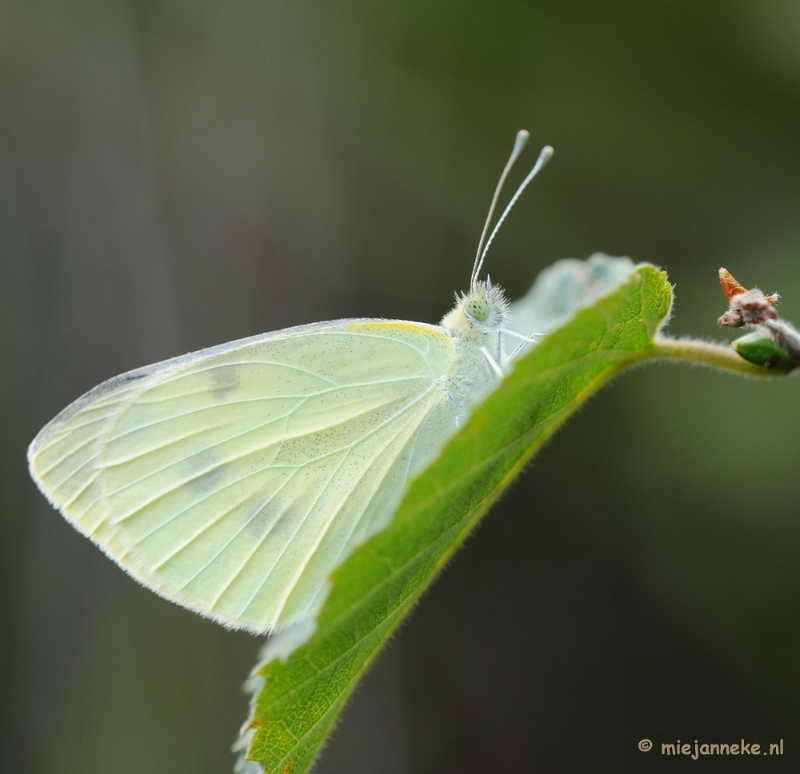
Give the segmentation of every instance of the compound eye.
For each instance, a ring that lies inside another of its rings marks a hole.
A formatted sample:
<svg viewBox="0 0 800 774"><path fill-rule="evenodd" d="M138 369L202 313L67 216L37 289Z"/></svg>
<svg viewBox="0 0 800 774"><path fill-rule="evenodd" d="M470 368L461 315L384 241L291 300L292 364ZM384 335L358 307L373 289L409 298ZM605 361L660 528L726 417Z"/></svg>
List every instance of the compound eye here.
<svg viewBox="0 0 800 774"><path fill-rule="evenodd" d="M465 310L470 317L479 322L484 322L488 319L490 310L487 301L482 298L473 296L467 299L464 303Z"/></svg>

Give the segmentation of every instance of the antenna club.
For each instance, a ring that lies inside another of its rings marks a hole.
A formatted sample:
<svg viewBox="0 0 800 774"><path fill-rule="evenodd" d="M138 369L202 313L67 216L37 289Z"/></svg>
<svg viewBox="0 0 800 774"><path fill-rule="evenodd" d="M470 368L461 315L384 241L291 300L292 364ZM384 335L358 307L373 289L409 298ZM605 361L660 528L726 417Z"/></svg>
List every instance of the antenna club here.
<svg viewBox="0 0 800 774"><path fill-rule="evenodd" d="M518 131L515 141L512 157L516 157L522 150L530 137L530 133L526 129L522 129Z"/></svg>

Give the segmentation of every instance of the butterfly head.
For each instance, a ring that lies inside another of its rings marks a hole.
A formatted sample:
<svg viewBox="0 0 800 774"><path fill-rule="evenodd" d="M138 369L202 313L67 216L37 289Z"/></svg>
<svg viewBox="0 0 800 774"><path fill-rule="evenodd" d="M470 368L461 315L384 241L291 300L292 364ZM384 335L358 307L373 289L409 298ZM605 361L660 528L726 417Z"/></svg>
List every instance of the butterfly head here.
<svg viewBox="0 0 800 774"><path fill-rule="evenodd" d="M493 332L503 327L508 317L508 302L502 289L497 285L493 284L488 280L475 282L469 292L457 295L457 302L454 308L443 318L441 325L449 330L463 334L471 332L480 335Z"/></svg>

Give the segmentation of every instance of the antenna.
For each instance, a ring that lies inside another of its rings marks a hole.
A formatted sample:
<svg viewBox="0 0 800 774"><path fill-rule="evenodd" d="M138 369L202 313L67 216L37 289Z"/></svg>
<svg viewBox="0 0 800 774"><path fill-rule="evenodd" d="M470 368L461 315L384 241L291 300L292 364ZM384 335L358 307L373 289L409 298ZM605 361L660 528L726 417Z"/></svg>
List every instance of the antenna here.
<svg viewBox="0 0 800 774"><path fill-rule="evenodd" d="M525 189L533 179L549 161L554 152L552 146L544 146L533 168L518 188L514 195L498 220L488 239L482 253L476 260L472 275L472 285L476 281L482 267L485 256L499 229L515 204ZM501 179L501 184L504 179L505 174L504 170L504 175ZM516 158L512 152L512 159Z"/></svg>
<svg viewBox="0 0 800 774"><path fill-rule="evenodd" d="M489 211L480 240L472 272L470 286L473 287L477 279L482 252L491 221L502 189L506 179L511 169L524 148L530 136L527 130L522 129L517 134L512 152L504 168L493 196Z"/></svg>

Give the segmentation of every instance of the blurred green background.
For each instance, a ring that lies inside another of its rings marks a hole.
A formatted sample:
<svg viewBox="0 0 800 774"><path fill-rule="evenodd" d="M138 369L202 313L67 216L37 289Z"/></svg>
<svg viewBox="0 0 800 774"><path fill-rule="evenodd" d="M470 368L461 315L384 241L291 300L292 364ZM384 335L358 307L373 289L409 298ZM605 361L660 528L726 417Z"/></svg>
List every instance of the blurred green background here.
<svg viewBox="0 0 800 774"><path fill-rule="evenodd" d="M38 428L71 400L108 376L182 352L285 326L345 316L383 316L437 322L464 285L494 185L520 126L533 133L527 163L549 142L557 155L516 209L489 256L489 273L517 298L553 260L600 250L664 265L677 287L672 333L719 337L714 320L725 309L715 273L724 264L746 285L783 293L782 314L800 323L800 4L795 0L633 0L244 2L160 0L61 3L1 0L0 16L0 697L3 773L138 774L229 772L230 747L247 712L240 686L256 658L259 640L200 619L140 588L49 507L27 476L24 449ZM798 771L800 740L800 382L757 383L688 367L658 366L623 375L569 423L486 519L363 682L316 769L318 774L627 771L674 770L658 751L664 741L786 741L783 759L706 759L705 771ZM636 750L645 736L657 745L651 754Z"/></svg>

